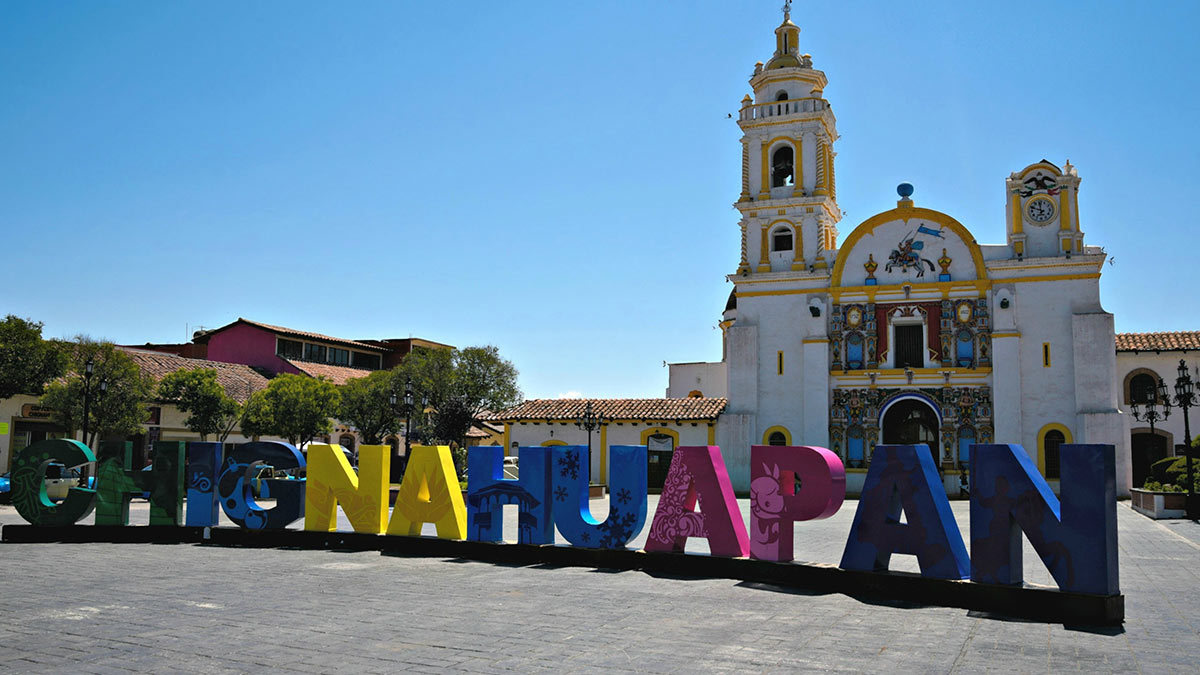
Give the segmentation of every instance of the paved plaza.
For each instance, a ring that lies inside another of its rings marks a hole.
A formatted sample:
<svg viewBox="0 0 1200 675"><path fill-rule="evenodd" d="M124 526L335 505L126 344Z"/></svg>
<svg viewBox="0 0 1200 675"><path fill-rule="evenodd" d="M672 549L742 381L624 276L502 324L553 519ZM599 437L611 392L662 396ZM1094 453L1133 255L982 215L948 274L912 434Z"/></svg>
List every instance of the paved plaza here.
<svg viewBox="0 0 1200 675"><path fill-rule="evenodd" d="M458 560L383 556L378 553L133 544L0 544L0 657L7 672L245 671L264 668L305 672L446 671L749 671L846 670L883 672L1070 671L1194 672L1200 659L1200 525L1189 521L1150 521L1121 503L1118 508L1122 592L1127 596L1124 628L1101 628L1029 622L946 608L883 602L720 579L701 580L568 567L508 566ZM837 564L858 502L848 501L831 520L796 525L797 560ZM1026 577L1034 583L1051 581L1026 544ZM967 536L967 502L952 502L956 519ZM134 524L147 522L147 505L137 500L132 507ZM11 506L2 506L0 524L23 523ZM916 570L913 558L894 557L893 569ZM506 508L507 532L515 532L515 511Z"/></svg>

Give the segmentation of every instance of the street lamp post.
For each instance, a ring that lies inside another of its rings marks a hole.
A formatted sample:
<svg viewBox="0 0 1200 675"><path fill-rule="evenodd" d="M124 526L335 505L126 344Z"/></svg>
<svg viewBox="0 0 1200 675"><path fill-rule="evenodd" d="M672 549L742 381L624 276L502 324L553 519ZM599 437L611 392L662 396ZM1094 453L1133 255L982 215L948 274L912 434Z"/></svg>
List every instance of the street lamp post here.
<svg viewBox="0 0 1200 675"><path fill-rule="evenodd" d="M1187 503L1187 518L1196 519L1200 514L1194 490L1194 478L1192 462L1190 426L1188 409L1196 405L1195 398L1194 384L1184 360L1181 358L1177 370L1178 375L1174 386L1175 398L1174 403L1183 410L1185 435L1184 444L1184 450L1186 459Z"/></svg>
<svg viewBox="0 0 1200 675"><path fill-rule="evenodd" d="M1151 437L1155 438L1155 428L1156 422L1168 419L1171 411L1170 398L1164 382L1159 378L1157 383L1146 396L1146 400L1140 402L1145 405L1145 410L1139 410L1139 401L1134 401L1131 406L1131 413L1136 420L1145 422L1149 424Z"/></svg>
<svg viewBox="0 0 1200 675"><path fill-rule="evenodd" d="M89 420L90 410L90 380L94 371L94 360L90 357L85 364L85 371L84 375L85 383L83 407L83 420L82 424L83 438L83 444L88 445Z"/></svg>
<svg viewBox="0 0 1200 675"><path fill-rule="evenodd" d="M595 414L592 403L589 399L586 404L584 413L576 421L577 427L587 431L588 458L587 467L589 484L591 484L591 435L592 431L608 423L608 420L601 414Z"/></svg>
<svg viewBox="0 0 1200 675"><path fill-rule="evenodd" d="M398 441L392 448L391 453L390 470L389 482L397 482L400 473L399 468L400 463ZM398 399L396 392L392 390L389 396L389 402L393 415L399 416L397 407Z"/></svg>
<svg viewBox="0 0 1200 675"><path fill-rule="evenodd" d="M406 413L405 436L405 464L408 460L411 446L411 418L414 400L412 384L411 378L407 378L405 385L405 389L404 400Z"/></svg>

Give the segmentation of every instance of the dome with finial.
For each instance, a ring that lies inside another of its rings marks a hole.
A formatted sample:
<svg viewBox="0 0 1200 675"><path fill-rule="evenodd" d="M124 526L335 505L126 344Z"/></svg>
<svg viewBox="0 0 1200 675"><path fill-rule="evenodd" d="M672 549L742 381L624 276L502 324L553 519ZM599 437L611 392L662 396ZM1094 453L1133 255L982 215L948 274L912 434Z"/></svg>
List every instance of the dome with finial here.
<svg viewBox="0 0 1200 675"><path fill-rule="evenodd" d="M792 22L790 18L791 0L786 0L783 10L784 18L780 26L775 30L777 42L777 46L773 57L766 65L767 70L783 68L803 67L804 63L800 55L798 46L800 30L798 26Z"/></svg>

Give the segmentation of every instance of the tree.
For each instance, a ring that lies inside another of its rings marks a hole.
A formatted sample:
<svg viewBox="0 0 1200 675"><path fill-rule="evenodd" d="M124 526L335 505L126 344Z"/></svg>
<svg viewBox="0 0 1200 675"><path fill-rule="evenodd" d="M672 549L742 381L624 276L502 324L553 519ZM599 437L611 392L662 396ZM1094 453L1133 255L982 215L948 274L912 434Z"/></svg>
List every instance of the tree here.
<svg viewBox="0 0 1200 675"><path fill-rule="evenodd" d="M341 402L338 418L356 427L365 444L379 445L384 437L397 432L400 427L400 417L389 401L393 392L403 392L402 385L398 389L395 384L396 374L390 371L376 371L365 377L350 380L340 387Z"/></svg>
<svg viewBox="0 0 1200 675"><path fill-rule="evenodd" d="M242 433L249 436L273 435L288 439L295 446L332 431L330 418L338 414L340 395L337 387L331 382L322 378L315 378L294 374L283 374L272 379L267 388L254 394L246 404L246 410L242 423Z"/></svg>
<svg viewBox="0 0 1200 675"><path fill-rule="evenodd" d="M153 380L142 372L133 359L109 342L97 342L85 336L77 336L74 341L65 344L70 372L63 378L48 384L40 404L52 410L52 419L72 434L82 426L85 391L90 398L88 429L90 438L83 440L89 447L94 446L96 439L112 435L124 436L140 432L148 414L145 403L151 396L154 389ZM89 359L94 363L94 371L90 379L84 377L85 365Z"/></svg>
<svg viewBox="0 0 1200 675"><path fill-rule="evenodd" d="M67 355L54 343L42 339L42 323L8 314L0 324L0 401L21 394L41 395L46 383L63 375L67 365Z"/></svg>
<svg viewBox="0 0 1200 675"><path fill-rule="evenodd" d="M202 440L207 440L208 435L215 433L222 444L241 419L243 406L228 395L217 379L217 370L208 368L179 369L165 376L158 385L158 398L175 403L179 410L190 414L184 423L191 431L200 434Z"/></svg>
<svg viewBox="0 0 1200 675"><path fill-rule="evenodd" d="M516 404L521 400L522 394L517 384L518 371L512 363L500 356L495 346L480 346L451 351L426 349L413 350L397 368L399 379L412 378L417 401L423 393L428 395L432 412L430 420L433 434L439 440L465 448L467 432L485 410L500 410ZM461 459L456 457L461 472Z"/></svg>

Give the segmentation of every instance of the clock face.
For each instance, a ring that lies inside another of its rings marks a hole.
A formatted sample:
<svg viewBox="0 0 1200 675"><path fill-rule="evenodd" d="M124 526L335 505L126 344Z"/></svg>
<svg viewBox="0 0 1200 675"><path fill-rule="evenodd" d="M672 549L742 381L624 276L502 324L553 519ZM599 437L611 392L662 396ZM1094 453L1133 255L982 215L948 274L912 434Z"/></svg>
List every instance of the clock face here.
<svg viewBox="0 0 1200 675"><path fill-rule="evenodd" d="M847 323L852 327L858 326L861 321L861 310L856 307L852 307L847 312Z"/></svg>
<svg viewBox="0 0 1200 675"><path fill-rule="evenodd" d="M1029 201L1026 207L1029 220L1034 223L1039 224L1043 224L1051 220L1054 216L1056 211L1054 202L1047 198L1040 198Z"/></svg>
<svg viewBox="0 0 1200 675"><path fill-rule="evenodd" d="M969 323L973 313L973 307L968 303L965 302L958 305L956 309L956 315L960 323Z"/></svg>

